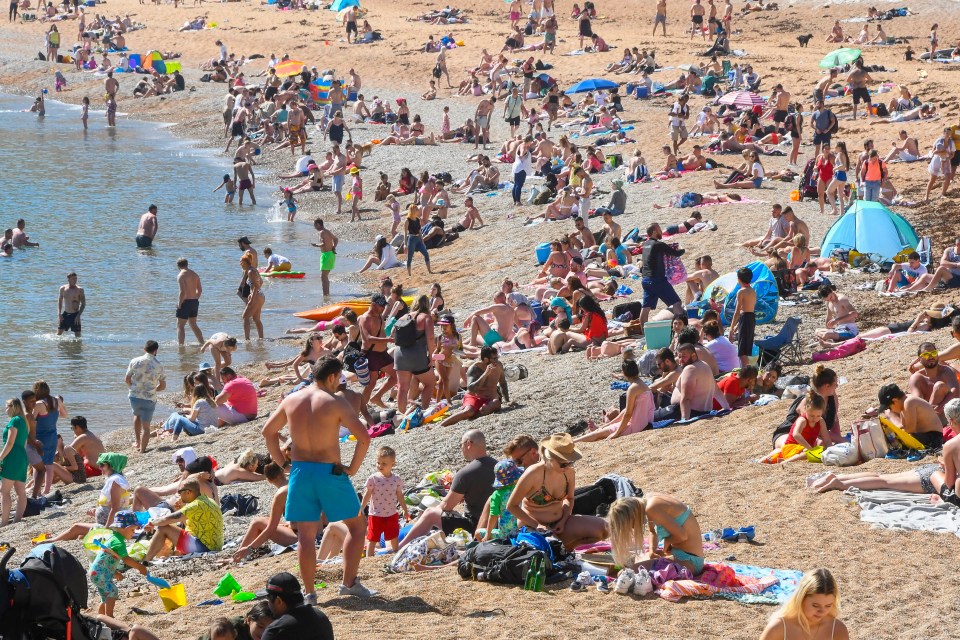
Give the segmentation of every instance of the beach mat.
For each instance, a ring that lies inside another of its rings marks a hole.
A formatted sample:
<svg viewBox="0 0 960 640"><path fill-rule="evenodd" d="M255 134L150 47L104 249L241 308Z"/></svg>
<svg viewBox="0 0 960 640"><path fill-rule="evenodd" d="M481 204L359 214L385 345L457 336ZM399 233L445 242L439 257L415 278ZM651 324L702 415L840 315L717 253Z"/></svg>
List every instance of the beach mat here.
<svg viewBox="0 0 960 640"><path fill-rule="evenodd" d="M938 533L948 533L960 537L960 509L946 503L930 504L928 495L885 490L863 490L852 488L845 492L852 496L861 508L860 520L871 524L875 528L881 528L902 531L926 531Z"/></svg>
<svg viewBox="0 0 960 640"><path fill-rule="evenodd" d="M701 416L693 417L686 420L674 420L672 419L664 420L652 423L651 428L654 429L659 429L674 426L684 426L702 420L725 416L732 412L732 409L727 409L723 410L715 410Z"/></svg>
<svg viewBox="0 0 960 640"><path fill-rule="evenodd" d="M719 597L736 601L745 604L782 604L793 594L803 574L797 570L785 570L738 564L728 564L733 569L740 584L733 586L717 586L701 580L669 580L656 593L662 598L672 602L679 602L686 598L706 598ZM721 566L708 563L704 575L712 568Z"/></svg>

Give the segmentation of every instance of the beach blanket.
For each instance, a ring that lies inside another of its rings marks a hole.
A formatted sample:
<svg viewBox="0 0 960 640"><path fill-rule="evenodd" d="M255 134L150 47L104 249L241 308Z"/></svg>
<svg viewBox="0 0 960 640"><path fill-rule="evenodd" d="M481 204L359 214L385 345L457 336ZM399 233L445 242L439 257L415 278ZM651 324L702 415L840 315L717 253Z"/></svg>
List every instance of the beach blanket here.
<svg viewBox="0 0 960 640"><path fill-rule="evenodd" d="M933 504L929 503L929 495L883 490L863 490L852 488L845 492L852 496L861 508L860 520L870 523L876 528L881 528L904 531L929 531L939 533L949 533L960 537L960 509L945 503Z"/></svg>
<svg viewBox="0 0 960 640"><path fill-rule="evenodd" d="M617 131L607 129L584 133L584 137L589 136L598 136L603 134L612 133L617 133ZM627 132L634 129L634 125L626 125L620 127L619 131ZM581 137L580 133L575 133L569 137L576 138Z"/></svg>
<svg viewBox="0 0 960 640"><path fill-rule="evenodd" d="M651 424L651 429L658 429L673 426L683 426L705 419L710 419L716 417L721 417L727 415L732 412L732 409L726 409L722 410L715 410L700 416L690 418L686 420L675 420L671 419L655 422Z"/></svg>
<svg viewBox="0 0 960 640"><path fill-rule="evenodd" d="M657 592L660 597L671 602L680 602L683 598L692 597L702 598L721 597L748 604L780 604L786 601L796 588L797 583L802 576L802 571L781 570L745 565L732 564L728 565L707 563L703 574L696 579L670 580L663 584ZM734 575L729 575L732 568Z"/></svg>

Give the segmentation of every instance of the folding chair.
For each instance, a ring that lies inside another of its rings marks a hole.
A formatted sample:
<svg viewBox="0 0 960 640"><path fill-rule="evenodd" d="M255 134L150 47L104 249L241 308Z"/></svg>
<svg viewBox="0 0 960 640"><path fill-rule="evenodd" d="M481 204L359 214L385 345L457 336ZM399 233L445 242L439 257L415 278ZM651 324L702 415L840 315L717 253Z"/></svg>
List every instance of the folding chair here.
<svg viewBox="0 0 960 640"><path fill-rule="evenodd" d="M804 363L803 346L799 334L799 328L802 321L800 317L790 317L785 321L778 334L755 340L755 345L759 348L758 366L762 367L772 362L776 362L784 366L798 366Z"/></svg>
<svg viewBox="0 0 960 640"><path fill-rule="evenodd" d="M920 257L921 264L929 267L932 263L932 252L931 237L924 237L919 240L916 250Z"/></svg>

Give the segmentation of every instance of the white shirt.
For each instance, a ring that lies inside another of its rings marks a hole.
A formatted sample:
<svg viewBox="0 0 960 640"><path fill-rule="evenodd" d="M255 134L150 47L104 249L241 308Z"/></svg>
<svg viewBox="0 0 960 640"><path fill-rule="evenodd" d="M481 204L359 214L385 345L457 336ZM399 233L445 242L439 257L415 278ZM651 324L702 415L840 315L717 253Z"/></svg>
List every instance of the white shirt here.
<svg viewBox="0 0 960 640"><path fill-rule="evenodd" d="M718 368L721 373L725 373L739 367L740 365L737 347L730 342L725 335L718 338L704 343L704 345L714 356L717 362Z"/></svg>
<svg viewBox="0 0 960 640"><path fill-rule="evenodd" d="M311 156L307 155L298 159L295 165L295 169L297 173L302 173L306 172L309 165L315 163Z"/></svg>
<svg viewBox="0 0 960 640"><path fill-rule="evenodd" d="M531 156L528 150L525 154L517 154L512 166L512 172L515 174L521 171L525 171L528 175L532 174Z"/></svg>
<svg viewBox="0 0 960 640"><path fill-rule="evenodd" d="M678 101L674 103L671 109L670 116L670 122L671 126L675 127L679 127L683 125L683 119L679 116L684 112L685 108Z"/></svg>
<svg viewBox="0 0 960 640"><path fill-rule="evenodd" d="M279 267L283 263L290 263L290 261L286 258L277 254L272 254L267 261L267 266L271 266L275 269Z"/></svg>
<svg viewBox="0 0 960 640"><path fill-rule="evenodd" d="M381 251L381 255L380 257L381 261L377 268L381 270L393 268L399 266L402 264L398 260L395 247L388 243Z"/></svg>
<svg viewBox="0 0 960 640"><path fill-rule="evenodd" d="M227 47L223 44L222 43L219 47L220 51L220 61L223 62L227 60L228 56Z"/></svg>
<svg viewBox="0 0 960 640"><path fill-rule="evenodd" d="M752 172L755 177L763 178L765 174L762 166L759 162L755 162L752 166Z"/></svg>

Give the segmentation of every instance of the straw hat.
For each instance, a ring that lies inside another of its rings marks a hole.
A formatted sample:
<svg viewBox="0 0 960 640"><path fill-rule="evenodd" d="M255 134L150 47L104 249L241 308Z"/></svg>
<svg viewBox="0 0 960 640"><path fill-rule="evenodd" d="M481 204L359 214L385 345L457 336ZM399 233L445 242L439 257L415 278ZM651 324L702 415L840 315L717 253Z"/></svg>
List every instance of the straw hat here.
<svg viewBox="0 0 960 640"><path fill-rule="evenodd" d="M540 447L545 451L549 453L551 458L559 459L565 462L575 462L583 457L576 447L570 434L566 433L560 433L554 434L540 441Z"/></svg>
<svg viewBox="0 0 960 640"><path fill-rule="evenodd" d="M953 312L953 308L942 303L938 303L926 311L927 315L935 319L941 319Z"/></svg>

